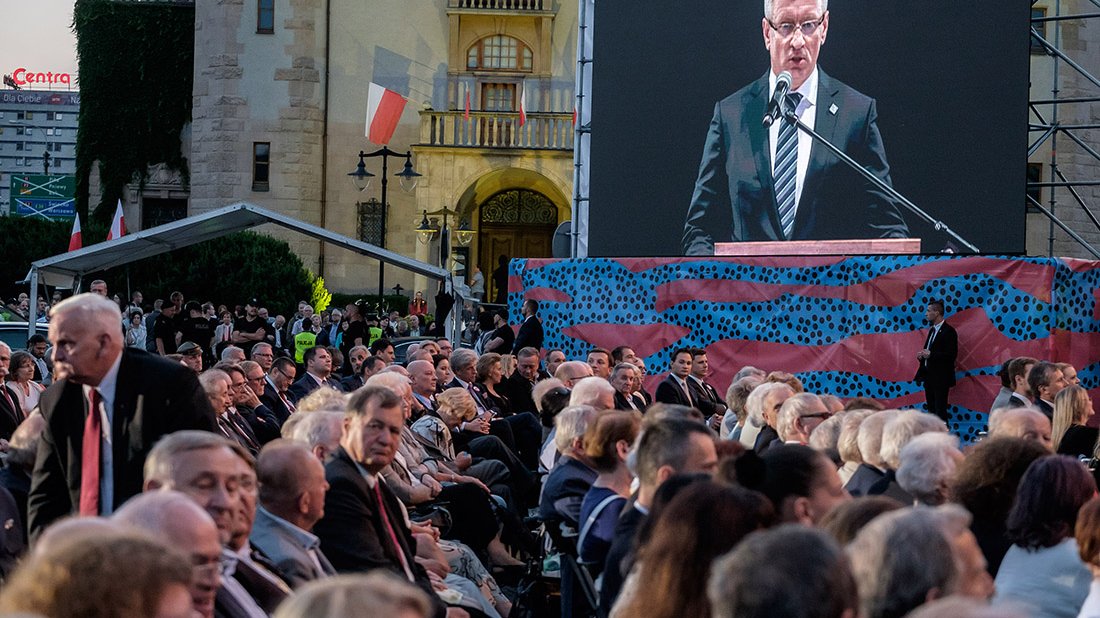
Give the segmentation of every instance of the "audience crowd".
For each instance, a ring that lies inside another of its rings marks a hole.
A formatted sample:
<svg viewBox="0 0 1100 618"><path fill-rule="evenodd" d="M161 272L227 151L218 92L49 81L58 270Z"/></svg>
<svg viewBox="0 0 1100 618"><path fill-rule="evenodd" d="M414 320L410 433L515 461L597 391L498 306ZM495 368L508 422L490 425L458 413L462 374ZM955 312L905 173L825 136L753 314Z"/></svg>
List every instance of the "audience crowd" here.
<svg viewBox="0 0 1100 618"><path fill-rule="evenodd" d="M424 330L425 303L416 298L407 317L366 315L357 304L317 314L306 302L287 320L252 298L233 311L173 295L146 308L139 293L127 305L106 297L106 285L96 281L91 291L48 306L49 337L31 337L24 352L0 344L0 515L2 519L0 613L37 616L275 617L582 616L695 618L786 617L1100 616L1100 500L1094 475L1099 433L1088 422L1094 407L1071 365L1019 357L1004 362L986 436L964 445L939 417L914 409L887 409L874 399L807 392L797 376L741 366L730 384L714 384L705 348L674 350L659 381L631 346L589 350L583 359L545 348L537 301L527 300L518 332L501 313L486 313L471 350ZM393 338L419 336L398 355Z"/></svg>

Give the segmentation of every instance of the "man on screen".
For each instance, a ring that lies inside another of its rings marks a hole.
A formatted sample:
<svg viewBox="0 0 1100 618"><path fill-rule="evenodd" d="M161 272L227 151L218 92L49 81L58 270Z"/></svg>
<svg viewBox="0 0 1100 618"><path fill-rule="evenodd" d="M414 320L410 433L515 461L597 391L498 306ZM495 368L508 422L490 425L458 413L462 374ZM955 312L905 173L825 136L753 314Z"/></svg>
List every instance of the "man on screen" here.
<svg viewBox="0 0 1100 618"><path fill-rule="evenodd" d="M762 124L779 75L786 70L792 76L787 102L803 122L889 184L889 168L878 129L875 101L823 73L816 63L827 36L829 24L828 0L764 0L763 39L770 56L770 72L716 104L704 147L701 164L684 227L683 248L686 255L712 255L715 242L907 237L909 231L894 202L807 135L780 117L767 129Z"/></svg>

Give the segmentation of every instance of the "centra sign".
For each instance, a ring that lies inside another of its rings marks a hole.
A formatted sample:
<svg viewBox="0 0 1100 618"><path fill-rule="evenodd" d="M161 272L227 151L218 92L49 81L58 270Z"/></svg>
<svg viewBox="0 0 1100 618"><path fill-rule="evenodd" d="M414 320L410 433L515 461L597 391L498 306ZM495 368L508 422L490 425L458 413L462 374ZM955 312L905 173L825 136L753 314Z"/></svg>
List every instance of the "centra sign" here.
<svg viewBox="0 0 1100 618"><path fill-rule="evenodd" d="M12 79L17 86L32 85L45 85L62 84L68 86L72 86L72 76L68 73L53 72L49 71L45 72L36 71L21 67L15 70L11 75Z"/></svg>

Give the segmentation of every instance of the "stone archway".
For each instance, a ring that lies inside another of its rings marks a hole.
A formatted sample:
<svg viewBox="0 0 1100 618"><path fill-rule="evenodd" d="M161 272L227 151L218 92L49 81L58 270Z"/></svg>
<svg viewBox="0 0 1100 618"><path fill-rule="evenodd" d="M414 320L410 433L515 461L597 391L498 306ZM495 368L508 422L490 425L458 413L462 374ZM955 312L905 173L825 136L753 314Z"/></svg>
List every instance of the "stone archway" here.
<svg viewBox="0 0 1100 618"><path fill-rule="evenodd" d="M498 266L500 256L511 258L547 258L552 256L551 248L554 231L558 223L558 209L551 200L539 192L527 189L515 188L500 191L487 199L479 207L478 235L479 240L477 261L483 272L491 274ZM499 290L493 277L486 275L486 299L499 300Z"/></svg>

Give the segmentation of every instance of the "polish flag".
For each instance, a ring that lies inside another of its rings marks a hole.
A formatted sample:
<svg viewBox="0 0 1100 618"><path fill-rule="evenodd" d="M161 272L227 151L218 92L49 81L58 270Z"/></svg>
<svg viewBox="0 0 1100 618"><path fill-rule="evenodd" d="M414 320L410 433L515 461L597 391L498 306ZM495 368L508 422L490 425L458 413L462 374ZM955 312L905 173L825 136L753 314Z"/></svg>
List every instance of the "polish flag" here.
<svg viewBox="0 0 1100 618"><path fill-rule="evenodd" d="M74 251L82 248L82 237L79 214L74 217L74 222L68 247L68 251Z"/></svg>
<svg viewBox="0 0 1100 618"><path fill-rule="evenodd" d="M373 144L387 145L395 130L407 101L404 97L393 91L372 82L369 86L366 120L366 135Z"/></svg>
<svg viewBox="0 0 1100 618"><path fill-rule="evenodd" d="M120 238L126 233L123 211L121 203L119 199L112 223L106 239L108 241Z"/></svg>
<svg viewBox="0 0 1100 618"><path fill-rule="evenodd" d="M527 115L525 97L525 81L521 83L519 102L519 126L522 127L526 123Z"/></svg>
<svg viewBox="0 0 1100 618"><path fill-rule="evenodd" d="M464 119L468 122L470 118L471 104L471 94L470 89L468 84L464 84L465 89L464 114Z"/></svg>

